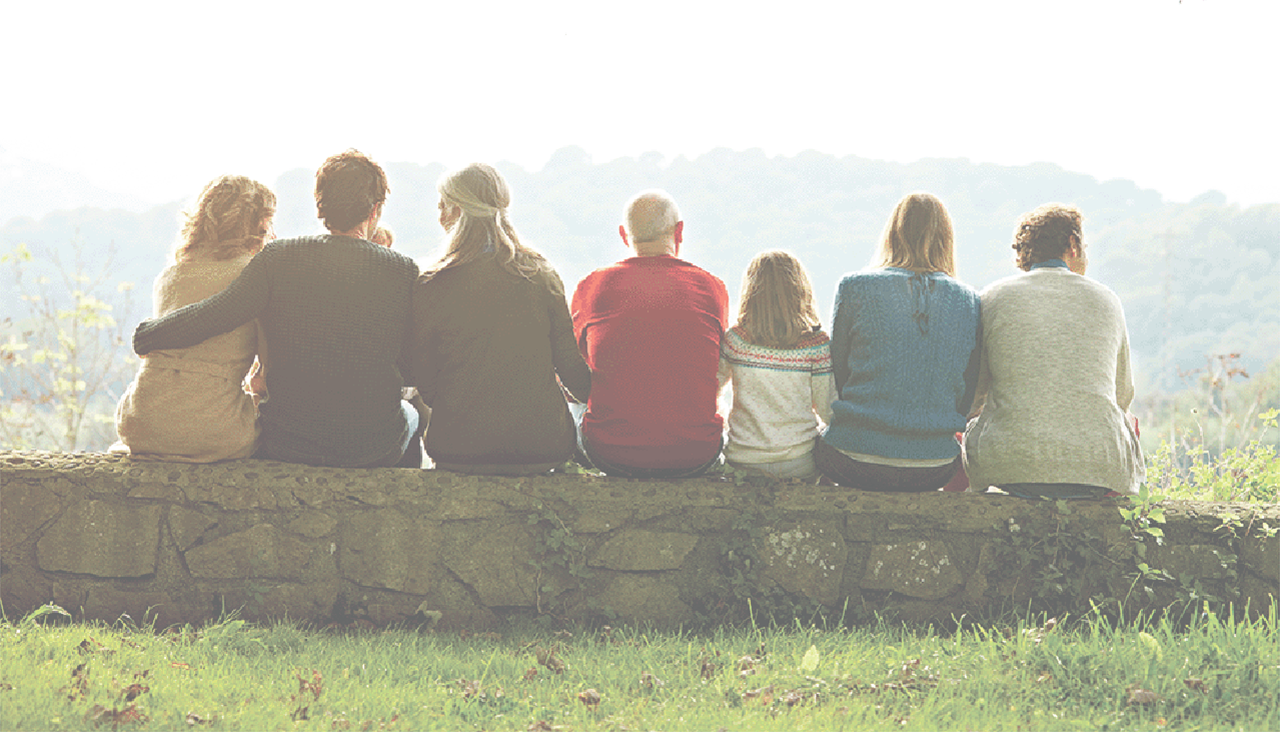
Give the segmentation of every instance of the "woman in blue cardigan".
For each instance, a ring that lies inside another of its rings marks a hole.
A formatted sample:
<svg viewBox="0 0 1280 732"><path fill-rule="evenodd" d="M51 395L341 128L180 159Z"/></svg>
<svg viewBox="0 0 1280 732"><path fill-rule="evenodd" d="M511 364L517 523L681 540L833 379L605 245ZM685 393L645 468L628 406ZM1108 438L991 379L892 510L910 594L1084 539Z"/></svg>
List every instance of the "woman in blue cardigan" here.
<svg viewBox="0 0 1280 732"><path fill-rule="evenodd" d="M870 269L844 276L836 293L831 345L837 392L831 423L819 442L815 460L824 476L842 486L878 491L930 491L946 485L960 468L959 447L955 434L963 430L975 392L980 352L980 316L978 292L954 278L954 240L951 220L942 202L928 193L913 193L900 201L887 224L876 261Z"/></svg>

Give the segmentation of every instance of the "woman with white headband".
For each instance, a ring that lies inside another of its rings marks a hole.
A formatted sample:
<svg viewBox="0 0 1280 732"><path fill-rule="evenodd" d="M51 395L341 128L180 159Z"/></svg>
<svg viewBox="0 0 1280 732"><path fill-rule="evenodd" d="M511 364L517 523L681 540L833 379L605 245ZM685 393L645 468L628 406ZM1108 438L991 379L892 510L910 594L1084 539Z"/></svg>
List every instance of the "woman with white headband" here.
<svg viewBox="0 0 1280 732"><path fill-rule="evenodd" d="M511 192L502 176L491 166L476 163L446 175L439 184L439 221L448 234L447 249L438 262L424 269L413 291L414 333L411 343L411 381L432 411L424 443L437 468L476 474L516 475L546 473L571 458L576 438L561 385L582 402L590 391L591 375L578 350L561 279L541 254L522 243L506 214Z"/></svg>

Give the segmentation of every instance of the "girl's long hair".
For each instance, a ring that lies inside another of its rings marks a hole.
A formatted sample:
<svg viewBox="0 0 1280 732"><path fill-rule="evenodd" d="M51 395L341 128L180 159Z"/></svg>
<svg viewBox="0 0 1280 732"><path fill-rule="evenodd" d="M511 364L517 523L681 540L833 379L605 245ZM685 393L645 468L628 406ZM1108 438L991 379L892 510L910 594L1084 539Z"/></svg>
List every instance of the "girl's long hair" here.
<svg viewBox="0 0 1280 732"><path fill-rule="evenodd" d="M446 269L491 256L495 257L507 271L527 279L550 267L539 252L521 243L517 232L506 215L510 201L510 192L506 182L496 169L483 163L474 163L444 176L438 185L438 192L445 206L457 206L461 213L449 229L446 251L436 263L422 272L421 279L428 280Z"/></svg>
<svg viewBox="0 0 1280 732"><path fill-rule="evenodd" d="M802 337L820 323L816 309L811 282L802 264L791 253L780 250L772 250L758 254L747 267L742 284L737 326L749 342L757 345L782 349L794 347Z"/></svg>
<svg viewBox="0 0 1280 732"><path fill-rule="evenodd" d="M269 221L276 212L276 197L269 188L245 176L221 176L205 186L197 200L194 211L186 211L179 241L174 253L175 261L191 260L196 253L205 254L216 260L230 259L246 252L255 253L261 249L269 232Z"/></svg>
<svg viewBox="0 0 1280 732"><path fill-rule="evenodd" d="M915 272L942 272L950 276L955 277L953 226L948 213L940 200L931 194L918 192L907 195L899 202L886 225L878 254L872 266L901 268Z"/></svg>

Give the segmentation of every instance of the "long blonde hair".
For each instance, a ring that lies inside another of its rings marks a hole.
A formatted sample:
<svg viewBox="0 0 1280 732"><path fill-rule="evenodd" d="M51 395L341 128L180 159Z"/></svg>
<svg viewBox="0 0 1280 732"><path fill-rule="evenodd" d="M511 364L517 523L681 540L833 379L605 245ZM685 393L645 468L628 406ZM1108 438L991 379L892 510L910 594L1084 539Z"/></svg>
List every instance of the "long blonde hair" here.
<svg viewBox="0 0 1280 732"><path fill-rule="evenodd" d="M917 192L908 195L899 202L886 225L873 266L901 268L915 272L942 272L950 276L955 277L953 226L947 210L938 198L928 193Z"/></svg>
<svg viewBox="0 0 1280 732"><path fill-rule="evenodd" d="M437 263L423 271L421 278L426 280L447 269L491 256L495 257L506 270L520 277L529 278L550 267L544 257L537 251L521 243L517 232L506 216L510 201L510 192L506 182L496 169L483 163L473 163L442 178L437 187L441 200L447 206L459 208L460 214L450 227L446 251Z"/></svg>
<svg viewBox="0 0 1280 732"><path fill-rule="evenodd" d="M770 250L759 254L751 261L744 275L741 292L737 325L748 341L757 345L782 349L794 347L803 335L819 324L811 282L803 265L791 253L781 250Z"/></svg>
<svg viewBox="0 0 1280 732"><path fill-rule="evenodd" d="M268 233L267 224L276 211L276 197L269 188L247 177L223 175L206 185L197 200L194 211L185 212L180 240L174 254L175 261L183 261L192 258L198 250L217 260L231 259L245 252L255 253L261 249Z"/></svg>

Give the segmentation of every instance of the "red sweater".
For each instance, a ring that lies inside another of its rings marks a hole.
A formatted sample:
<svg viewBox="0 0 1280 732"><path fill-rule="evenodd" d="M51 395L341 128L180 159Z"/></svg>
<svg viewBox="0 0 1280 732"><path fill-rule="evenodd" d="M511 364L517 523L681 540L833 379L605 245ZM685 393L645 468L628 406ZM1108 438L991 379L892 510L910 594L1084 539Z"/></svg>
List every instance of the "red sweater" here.
<svg viewBox="0 0 1280 732"><path fill-rule="evenodd" d="M728 295L723 281L686 261L666 255L630 258L591 273L578 284L571 307L576 340L592 375L592 387L583 424L584 437L602 459L636 468L693 468L714 458L721 445L723 421L717 410L717 372L721 338L727 325Z"/></svg>

